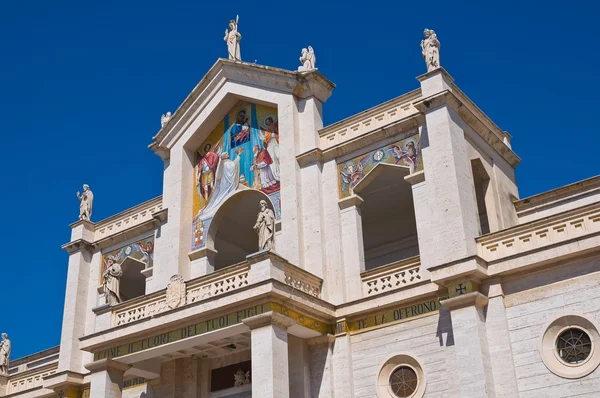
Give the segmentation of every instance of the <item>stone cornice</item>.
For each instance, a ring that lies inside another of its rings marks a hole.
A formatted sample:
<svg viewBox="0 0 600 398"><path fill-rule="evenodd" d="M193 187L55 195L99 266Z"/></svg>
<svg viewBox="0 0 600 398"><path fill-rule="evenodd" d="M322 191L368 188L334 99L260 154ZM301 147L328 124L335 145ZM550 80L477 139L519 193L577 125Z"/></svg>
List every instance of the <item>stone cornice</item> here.
<svg viewBox="0 0 600 398"><path fill-rule="evenodd" d="M306 340L307 345L312 346L330 345L334 343L336 338L334 335L330 334L325 334L327 335L323 335L312 338Z"/></svg>
<svg viewBox="0 0 600 398"><path fill-rule="evenodd" d="M154 230L168 219L168 209L162 209L152 215L152 218L146 221L121 231L115 233L107 237L94 242L93 246L100 249L104 249L115 244L121 243L140 235Z"/></svg>
<svg viewBox="0 0 600 398"><path fill-rule="evenodd" d="M242 320L243 323L251 329L255 329L271 325L275 326L285 331L297 323L293 319L272 311L266 312L268 313L261 314Z"/></svg>
<svg viewBox="0 0 600 398"><path fill-rule="evenodd" d="M448 105L456 111L467 124L513 167L516 167L521 160L504 141L505 133L496 126L481 111L477 112L478 108L455 86L452 90L445 90L425 98L422 98L414 103L414 106L421 112L425 114L431 110L444 105Z"/></svg>
<svg viewBox="0 0 600 398"><path fill-rule="evenodd" d="M441 285L448 283L450 281L458 279L472 279L480 281L488 278L487 261L476 255L468 257L431 267L429 269L431 281Z"/></svg>
<svg viewBox="0 0 600 398"><path fill-rule="evenodd" d="M93 245L92 243L82 239L77 239L77 240L70 242L67 243L61 246L62 249L66 250L69 254L73 254L83 249L88 249L86 250L92 251L93 249Z"/></svg>
<svg viewBox="0 0 600 398"><path fill-rule="evenodd" d="M43 387L49 389L58 390L70 387L80 387L85 384L84 380L85 376L84 374L68 370L64 371L61 371L45 377L44 380Z"/></svg>
<svg viewBox="0 0 600 398"><path fill-rule="evenodd" d="M443 307L451 311L458 309L467 307L474 306L478 308L482 308L486 306L489 300L489 298L478 292L471 292L451 298L442 301Z"/></svg>

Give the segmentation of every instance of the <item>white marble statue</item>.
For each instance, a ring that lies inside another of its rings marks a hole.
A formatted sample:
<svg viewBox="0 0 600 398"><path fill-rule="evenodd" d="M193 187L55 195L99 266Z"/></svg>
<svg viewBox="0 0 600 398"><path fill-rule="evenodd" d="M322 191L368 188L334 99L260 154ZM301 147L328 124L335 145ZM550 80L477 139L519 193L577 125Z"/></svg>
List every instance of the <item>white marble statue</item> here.
<svg viewBox="0 0 600 398"><path fill-rule="evenodd" d="M424 32L425 39L421 41L422 55L425 60L427 67L427 72L430 72L440 67L440 43L437 36L433 30L425 29Z"/></svg>
<svg viewBox="0 0 600 398"><path fill-rule="evenodd" d="M316 58L313 47L308 45L308 49L304 48L302 50L300 60L303 66L298 67L298 71L302 72L316 69Z"/></svg>
<svg viewBox="0 0 600 398"><path fill-rule="evenodd" d="M238 29L239 16L236 16L236 20L230 20L229 25L229 29L225 29L225 35L224 40L227 44L228 52L228 56L230 60L239 61L241 62L240 43L242 36L239 32Z"/></svg>
<svg viewBox="0 0 600 398"><path fill-rule="evenodd" d="M167 112L167 113L162 115L161 118L161 127L164 127L168 122L172 116L171 112Z"/></svg>
<svg viewBox="0 0 600 398"><path fill-rule="evenodd" d="M83 184L83 195L78 191L76 195L80 202L80 211L79 220L86 220L90 221L92 213L93 201L94 197L92 192L87 184Z"/></svg>
<svg viewBox="0 0 600 398"><path fill-rule="evenodd" d="M11 343L6 333L2 333L1 338L2 336L2 340L0 343L0 375L8 375L9 366L11 349Z"/></svg>
<svg viewBox="0 0 600 398"><path fill-rule="evenodd" d="M275 240L274 236L275 228L275 216L274 211L267 207L267 202L264 200L260 200L260 211L258 214L257 220L253 228L258 235L259 246L259 250L275 250Z"/></svg>
<svg viewBox="0 0 600 398"><path fill-rule="evenodd" d="M121 302L120 294L119 291L120 279L123 274L121 266L117 263L115 258L112 256L108 256L106 263L106 268L103 274L103 278L104 280L103 285L106 303L111 306L115 305Z"/></svg>

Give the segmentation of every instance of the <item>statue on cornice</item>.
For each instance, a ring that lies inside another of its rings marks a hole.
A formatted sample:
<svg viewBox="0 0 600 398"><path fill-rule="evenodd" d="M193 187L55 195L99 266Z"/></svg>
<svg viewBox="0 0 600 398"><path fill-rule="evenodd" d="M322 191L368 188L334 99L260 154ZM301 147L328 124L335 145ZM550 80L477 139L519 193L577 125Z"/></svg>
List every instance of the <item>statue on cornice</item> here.
<svg viewBox="0 0 600 398"><path fill-rule="evenodd" d="M83 195L78 191L76 195L80 202L80 211L79 220L85 220L90 221L91 219L93 203L93 192L90 190L89 185L85 184L83 186Z"/></svg>
<svg viewBox="0 0 600 398"><path fill-rule="evenodd" d="M267 202L264 200L260 200L260 210L258 214L257 220L253 229L258 234L259 250L275 250L275 216L274 211L267 207Z"/></svg>
<svg viewBox="0 0 600 398"><path fill-rule="evenodd" d="M427 67L427 72L430 72L440 67L440 43L435 32L433 30L425 29L424 32L425 39L421 41L422 55L425 60Z"/></svg>
<svg viewBox="0 0 600 398"><path fill-rule="evenodd" d="M11 343L6 333L2 333L1 338L2 336L2 340L0 343L0 375L8 375L9 366L11 349Z"/></svg>
<svg viewBox="0 0 600 398"><path fill-rule="evenodd" d="M239 15L238 15L235 20L230 20L229 25L229 29L225 29L225 35L224 40L227 44L228 52L228 56L230 60L239 61L241 62L240 43L242 36L238 31Z"/></svg>
<svg viewBox="0 0 600 398"><path fill-rule="evenodd" d="M104 280L103 285L106 303L111 306L115 305L121 302L119 290L120 284L120 278L123 274L122 268L116 261L115 256L109 255L106 260L106 268L103 274L103 278Z"/></svg>
<svg viewBox="0 0 600 398"><path fill-rule="evenodd" d="M308 45L308 49L303 48L301 52L300 62L302 63L302 66L298 67L298 71L303 72L312 70L316 69L316 58L313 47Z"/></svg>
<svg viewBox="0 0 600 398"><path fill-rule="evenodd" d="M167 113L162 115L161 118L161 127L164 127L168 122L172 116L171 112L167 112Z"/></svg>

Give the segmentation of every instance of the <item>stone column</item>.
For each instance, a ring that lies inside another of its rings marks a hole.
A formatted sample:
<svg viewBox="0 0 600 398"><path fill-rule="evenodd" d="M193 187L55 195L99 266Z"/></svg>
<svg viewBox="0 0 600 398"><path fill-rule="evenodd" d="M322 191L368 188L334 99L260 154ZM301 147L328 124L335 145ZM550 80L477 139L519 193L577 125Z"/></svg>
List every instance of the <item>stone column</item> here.
<svg viewBox="0 0 600 398"><path fill-rule="evenodd" d="M132 366L109 359L103 359L84 365L91 372L90 385L90 396L96 398L122 398L123 374Z"/></svg>
<svg viewBox="0 0 600 398"><path fill-rule="evenodd" d="M487 338L485 319L483 311L488 302L488 298L477 291L461 294L443 301L442 305L451 312L452 326L455 346L456 364L456 372L461 398L484 398L496 397ZM465 287L464 282L460 287Z"/></svg>
<svg viewBox="0 0 600 398"><path fill-rule="evenodd" d="M6 394L8 382L8 377L3 375L0 375L0 397L4 397Z"/></svg>
<svg viewBox="0 0 600 398"><path fill-rule="evenodd" d="M323 335L311 339L307 341L310 353L310 394L306 395L307 397L318 398L333 398L333 344L335 341L335 336L331 335Z"/></svg>
<svg viewBox="0 0 600 398"><path fill-rule="evenodd" d="M493 280L489 285L489 291L488 296L489 300L487 309L486 322L487 335L496 393L497 398L508 398L518 396L517 381L513 357L505 305L504 304L504 296L502 286L500 280Z"/></svg>
<svg viewBox="0 0 600 398"><path fill-rule="evenodd" d="M356 195L351 196L339 201L339 206L341 210L341 230L343 261L345 268L345 295L346 301L352 301L362 298L362 282L360 274L365 271L364 246L362 231L362 224L360 207L363 202L362 198Z"/></svg>
<svg viewBox="0 0 600 398"><path fill-rule="evenodd" d="M271 398L290 398L290 393L288 359L288 328L295 323L292 319L271 311L246 319L242 322L251 329L251 356L252 366L251 370L252 392L252 397Z"/></svg>

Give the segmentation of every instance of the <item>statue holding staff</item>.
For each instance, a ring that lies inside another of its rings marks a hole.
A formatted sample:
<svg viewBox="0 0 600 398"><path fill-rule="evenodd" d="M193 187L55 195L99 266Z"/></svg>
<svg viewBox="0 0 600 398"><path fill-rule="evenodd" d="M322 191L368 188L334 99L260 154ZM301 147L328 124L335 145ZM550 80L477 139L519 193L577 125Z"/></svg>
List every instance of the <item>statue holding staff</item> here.
<svg viewBox="0 0 600 398"><path fill-rule="evenodd" d="M239 61L241 62L240 46L240 42L242 37L238 30L239 14L235 21L230 19L229 25L229 29L225 29L225 35L224 40L227 44L228 52L228 56L230 60Z"/></svg>

